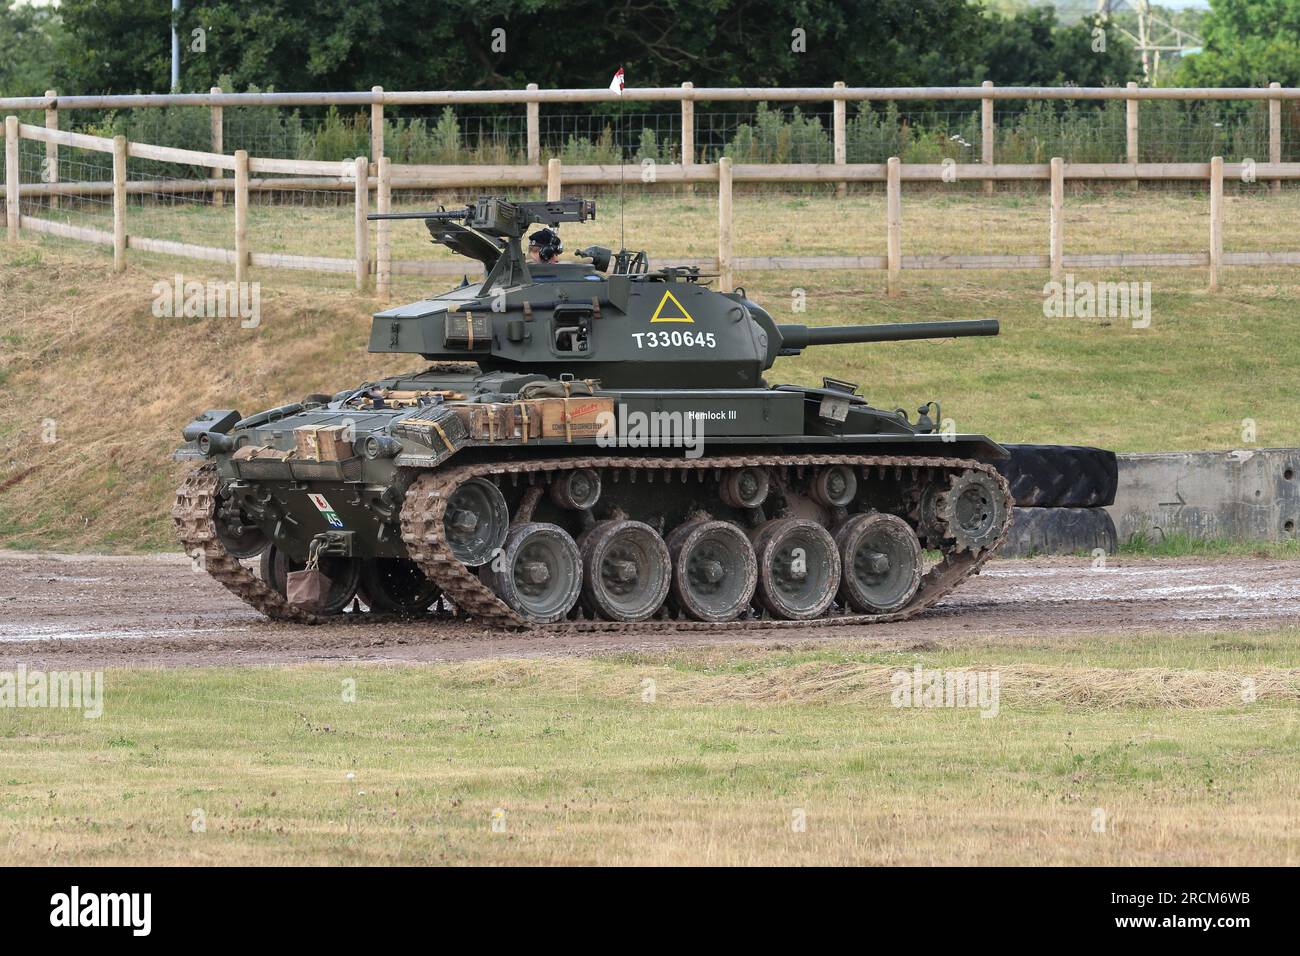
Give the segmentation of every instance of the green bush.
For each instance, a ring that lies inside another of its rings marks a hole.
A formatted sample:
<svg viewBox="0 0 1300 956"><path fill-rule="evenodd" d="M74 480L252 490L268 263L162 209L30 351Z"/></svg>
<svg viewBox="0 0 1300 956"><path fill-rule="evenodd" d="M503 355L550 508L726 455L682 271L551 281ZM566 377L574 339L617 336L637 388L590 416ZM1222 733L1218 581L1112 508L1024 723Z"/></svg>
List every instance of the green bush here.
<svg viewBox="0 0 1300 956"><path fill-rule="evenodd" d="M357 158L370 153L370 139L368 118L360 113L345 117L340 114L337 107L331 106L322 122L313 132L308 134L305 147L297 158L331 162Z"/></svg>
<svg viewBox="0 0 1300 956"><path fill-rule="evenodd" d="M566 140L558 156L564 164L579 165L616 164L622 161L621 150L616 144L612 127L607 125L594 142L586 137L572 136Z"/></svg>
<svg viewBox="0 0 1300 956"><path fill-rule="evenodd" d="M770 110L765 103L759 102L753 122L741 124L722 153L740 163L825 163L833 161L833 147L830 136L818 118L804 116L798 107L794 108L788 118L779 110Z"/></svg>

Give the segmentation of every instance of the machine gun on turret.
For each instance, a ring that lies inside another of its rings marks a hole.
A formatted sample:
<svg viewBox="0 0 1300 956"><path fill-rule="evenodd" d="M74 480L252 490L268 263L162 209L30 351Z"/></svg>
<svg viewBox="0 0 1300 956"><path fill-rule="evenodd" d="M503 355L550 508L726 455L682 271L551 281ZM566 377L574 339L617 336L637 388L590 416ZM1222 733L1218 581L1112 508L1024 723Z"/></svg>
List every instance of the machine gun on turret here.
<svg viewBox="0 0 1300 956"><path fill-rule="evenodd" d="M480 291L512 287L533 281L520 242L532 224L556 226L563 222L582 222L596 219L595 200L571 199L513 202L498 198L483 197L458 210L368 214L367 220L424 220L434 240L458 253L483 262L489 273Z"/></svg>

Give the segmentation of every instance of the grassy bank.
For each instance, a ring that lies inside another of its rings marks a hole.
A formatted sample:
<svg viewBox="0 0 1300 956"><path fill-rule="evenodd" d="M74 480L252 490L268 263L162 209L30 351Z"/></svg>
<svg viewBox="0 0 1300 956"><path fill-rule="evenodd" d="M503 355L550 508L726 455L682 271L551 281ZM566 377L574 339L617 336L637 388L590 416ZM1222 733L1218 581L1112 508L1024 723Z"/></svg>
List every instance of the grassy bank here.
<svg viewBox="0 0 1300 956"><path fill-rule="evenodd" d="M168 507L182 471L166 460L183 424L207 407L256 410L421 364L366 354L368 315L382 304L350 292L347 279L264 270L253 274L262 284L262 325L244 330L232 319L159 319L152 315L153 283L182 271L187 279L230 278L199 263L132 253L126 274L112 275L104 250L39 238L0 248L0 547L141 550L171 547ZM824 374L855 381L878 406L912 408L934 398L959 430L984 432L1004 441L1084 442L1126 451L1246 447L1242 420L1254 422L1256 446L1293 445L1300 430L1300 405L1289 399L1300 349L1293 330L1300 271L1230 269L1221 292L1210 295L1201 269L1080 272L1079 279L1152 282L1151 326L1135 330L1127 320L1045 319L1042 272L905 272L902 297L887 298L881 273L742 273L737 280L780 321L833 324L997 317L1004 323L1001 338L835 347L780 361L770 379L816 385ZM841 203L826 195L740 194L736 204L736 254L884 254L883 199L874 193L854 193ZM957 196L910 192L904 207L904 253L1042 253L1047 245L1046 201L1041 195ZM1067 252L1204 249L1208 233L1205 196L1192 192L1071 194L1067 202ZM702 193L630 198L625 212L628 241L661 257L713 255L717 228L714 198ZM254 207L251 244L257 251L349 255L352 213L346 207ZM1286 192L1274 200L1229 196L1226 247L1232 251L1278 247L1277 222L1300 215L1300 193ZM222 210L148 207L128 214L132 233L224 246L233 230L229 206ZM618 245L617 207L604 200L599 222L565 232L569 251L592 242ZM451 256L431 248L418 223L394 224L396 257ZM415 299L443 282L399 277L394 298ZM92 213L67 212L72 220L94 226Z"/></svg>
<svg viewBox="0 0 1300 956"><path fill-rule="evenodd" d="M108 671L104 717L90 721L68 711L8 710L0 723L0 845L11 863L770 863L1246 864L1294 862L1300 852L1296 809L1300 630L1255 633L992 640L973 636L909 647L864 644L787 651L723 648L581 660L490 661L416 668L350 665L259 670ZM996 717L971 709L893 707L891 674L925 668L984 670L1000 678ZM342 700L346 680L356 681L356 702Z"/></svg>

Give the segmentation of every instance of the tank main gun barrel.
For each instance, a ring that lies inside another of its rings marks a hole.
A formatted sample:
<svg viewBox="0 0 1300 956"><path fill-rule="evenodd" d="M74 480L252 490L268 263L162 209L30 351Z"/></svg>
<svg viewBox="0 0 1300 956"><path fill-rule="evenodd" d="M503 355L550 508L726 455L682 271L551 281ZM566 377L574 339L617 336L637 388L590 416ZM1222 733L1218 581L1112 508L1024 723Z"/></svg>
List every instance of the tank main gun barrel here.
<svg viewBox="0 0 1300 956"><path fill-rule="evenodd" d="M990 336L999 334L1000 326L998 320L958 320L952 321L878 324L874 325L810 327L798 324L782 324L778 326L781 338L780 355L796 355L804 348L812 346L975 336Z"/></svg>

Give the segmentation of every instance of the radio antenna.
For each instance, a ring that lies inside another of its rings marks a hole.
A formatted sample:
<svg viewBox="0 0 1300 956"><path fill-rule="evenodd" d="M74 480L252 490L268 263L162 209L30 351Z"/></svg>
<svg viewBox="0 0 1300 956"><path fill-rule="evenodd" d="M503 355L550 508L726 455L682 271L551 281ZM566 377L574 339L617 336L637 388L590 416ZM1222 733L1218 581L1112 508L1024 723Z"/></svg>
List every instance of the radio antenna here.
<svg viewBox="0 0 1300 956"><path fill-rule="evenodd" d="M622 145L620 145L618 153L620 172L620 251L626 248L624 222L624 191L625 169L625 158ZM622 137L620 128L620 141Z"/></svg>

